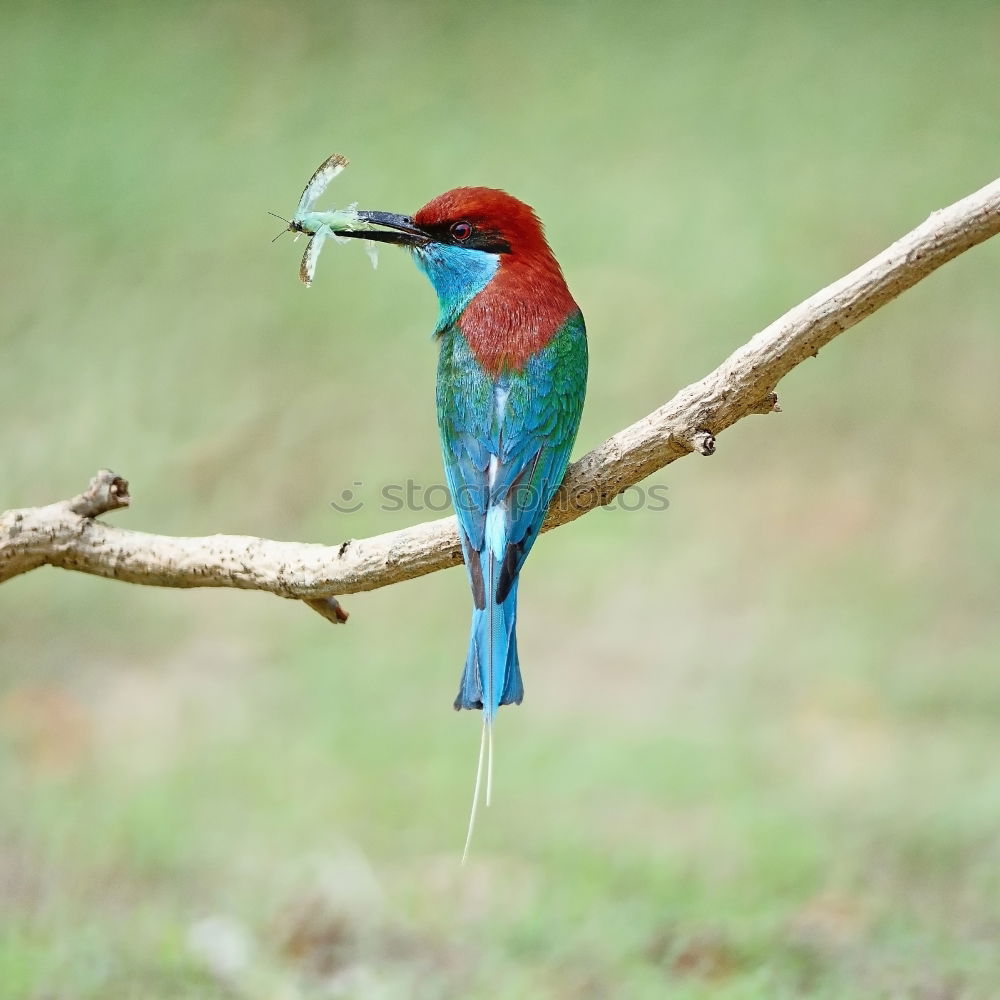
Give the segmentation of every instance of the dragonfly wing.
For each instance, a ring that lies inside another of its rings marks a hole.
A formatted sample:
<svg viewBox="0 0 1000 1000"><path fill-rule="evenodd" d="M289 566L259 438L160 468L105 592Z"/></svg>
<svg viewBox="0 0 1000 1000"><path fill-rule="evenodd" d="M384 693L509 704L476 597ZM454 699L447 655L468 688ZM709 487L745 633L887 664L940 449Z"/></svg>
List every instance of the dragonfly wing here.
<svg viewBox="0 0 1000 1000"><path fill-rule="evenodd" d="M331 181L347 166L349 161L341 154L335 153L320 165L311 177L304 190L298 204L294 217L296 221L310 211L315 203L325 190Z"/></svg>
<svg viewBox="0 0 1000 1000"><path fill-rule="evenodd" d="M318 230L310 239L304 252L299 271L300 280L308 287L312 283L319 254L327 236L328 230L324 227Z"/></svg>

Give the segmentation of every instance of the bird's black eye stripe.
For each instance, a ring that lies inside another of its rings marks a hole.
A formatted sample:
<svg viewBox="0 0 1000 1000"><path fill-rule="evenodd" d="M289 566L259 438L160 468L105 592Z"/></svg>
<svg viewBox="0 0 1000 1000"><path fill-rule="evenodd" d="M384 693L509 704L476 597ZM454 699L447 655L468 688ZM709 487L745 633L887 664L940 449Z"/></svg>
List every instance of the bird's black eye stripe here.
<svg viewBox="0 0 1000 1000"><path fill-rule="evenodd" d="M470 223L464 220L438 223L422 226L424 230L435 242L459 246L491 253L510 253L510 245L497 228L486 228ZM464 229L458 229L463 226L468 226L470 231L466 234Z"/></svg>

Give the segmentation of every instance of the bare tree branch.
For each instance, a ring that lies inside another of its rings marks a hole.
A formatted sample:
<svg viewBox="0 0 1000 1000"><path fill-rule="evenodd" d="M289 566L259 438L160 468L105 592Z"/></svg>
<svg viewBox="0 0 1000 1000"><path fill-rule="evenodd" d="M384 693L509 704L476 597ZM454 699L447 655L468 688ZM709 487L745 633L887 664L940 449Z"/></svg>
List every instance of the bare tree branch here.
<svg viewBox="0 0 1000 1000"><path fill-rule="evenodd" d="M47 564L137 584L173 587L230 587L263 591L304 601L330 621L343 622L348 617L333 596L372 590L461 563L461 554L454 517L335 546L277 541L244 536L173 537L136 532L104 524L97 516L129 504L128 483L106 470L98 474L84 493L68 501L0 513L0 582ZM875 257L789 311L742 346L706 377L680 391L665 405L620 432L573 464L550 509L543 531L571 521L688 453L713 454L718 434L746 415L778 410L774 389L783 376L834 338L955 257L1000 232L1000 179L940 211Z"/></svg>

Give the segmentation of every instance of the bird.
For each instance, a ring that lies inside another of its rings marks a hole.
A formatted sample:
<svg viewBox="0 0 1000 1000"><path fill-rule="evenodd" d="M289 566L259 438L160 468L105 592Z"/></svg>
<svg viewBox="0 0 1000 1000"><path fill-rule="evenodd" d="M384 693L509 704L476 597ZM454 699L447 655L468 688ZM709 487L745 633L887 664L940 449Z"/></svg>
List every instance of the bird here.
<svg viewBox="0 0 1000 1000"><path fill-rule="evenodd" d="M357 212L365 230L340 234L407 247L438 295L439 313L433 336L439 347L436 383L437 420L446 478L456 515L473 605L468 651L454 708L481 710L483 726L463 862L468 854L482 784L484 752L487 758L486 804L490 805L493 773L493 725L501 705L520 704L524 695L516 638L518 586L521 569L540 532L549 504L563 479L581 419L587 385L588 353L585 323L533 208L504 191L487 187L457 187L432 199L412 216L372 211Z"/></svg>

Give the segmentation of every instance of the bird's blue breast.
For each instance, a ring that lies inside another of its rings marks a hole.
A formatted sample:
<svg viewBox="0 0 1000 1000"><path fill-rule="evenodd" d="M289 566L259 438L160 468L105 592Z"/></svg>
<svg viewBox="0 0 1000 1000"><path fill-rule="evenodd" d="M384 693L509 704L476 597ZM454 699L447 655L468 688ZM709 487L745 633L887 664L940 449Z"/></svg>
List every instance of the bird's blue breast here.
<svg viewBox="0 0 1000 1000"><path fill-rule="evenodd" d="M414 250L414 257L418 267L426 274L438 295L440 310L436 331L441 331L455 322L472 299L481 292L495 275L499 265L499 255L463 247L437 243L431 243L425 247Z"/></svg>

